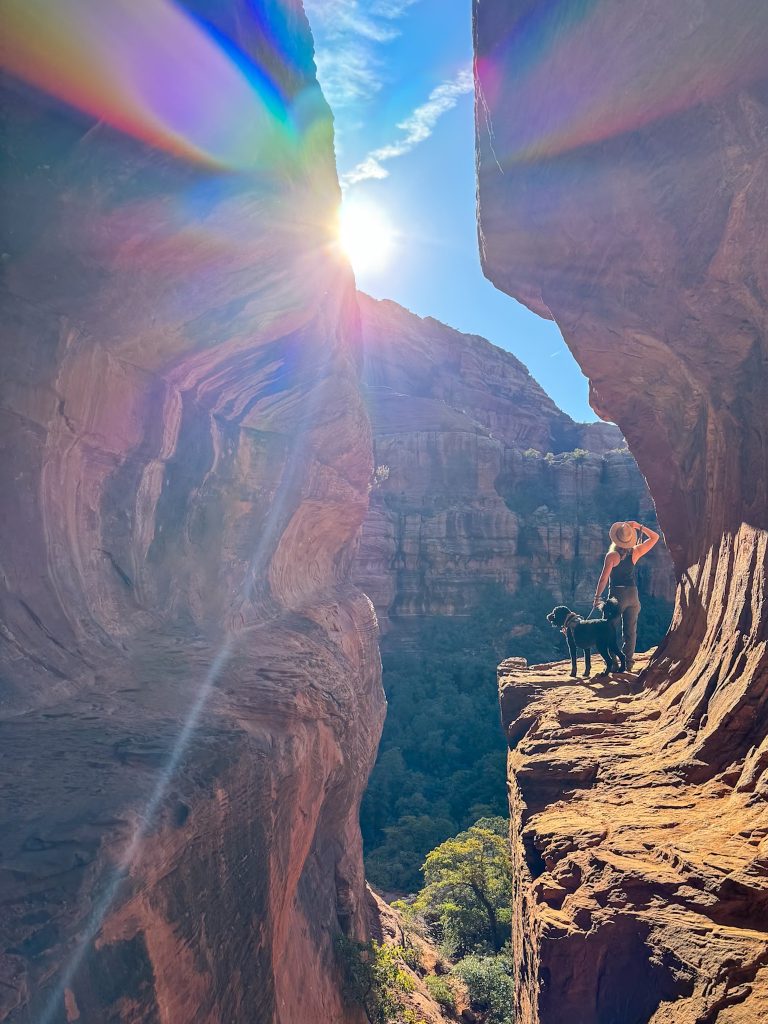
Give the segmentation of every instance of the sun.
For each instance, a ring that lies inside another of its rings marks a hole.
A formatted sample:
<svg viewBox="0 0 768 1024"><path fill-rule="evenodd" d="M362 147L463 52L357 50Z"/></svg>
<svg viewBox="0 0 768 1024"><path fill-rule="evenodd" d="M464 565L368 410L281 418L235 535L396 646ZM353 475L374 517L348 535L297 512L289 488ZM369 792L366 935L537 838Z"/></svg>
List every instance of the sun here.
<svg viewBox="0 0 768 1024"><path fill-rule="evenodd" d="M357 200L347 200L342 206L339 217L338 241L356 273L382 270L389 262L392 256L395 238L393 229L384 212L378 207L370 203Z"/></svg>

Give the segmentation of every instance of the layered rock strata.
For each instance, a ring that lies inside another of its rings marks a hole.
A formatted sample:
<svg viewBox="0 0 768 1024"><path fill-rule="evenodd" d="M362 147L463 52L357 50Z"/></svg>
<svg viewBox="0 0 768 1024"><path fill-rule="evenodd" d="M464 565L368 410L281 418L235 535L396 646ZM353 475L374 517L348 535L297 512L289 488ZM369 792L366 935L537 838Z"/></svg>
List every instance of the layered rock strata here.
<svg viewBox="0 0 768 1024"><path fill-rule="evenodd" d="M672 631L644 674L647 695L629 701L625 725L589 699L577 726L560 716L556 691L518 714L531 738L513 761L513 792L524 793L526 772L553 781L514 805L516 843L531 875L556 867L546 838L521 842L527 820L547 835L559 800L578 789L578 813L584 821L606 820L604 829L574 830L572 852L606 877L600 896L594 874L586 889L603 905L593 927L562 934L555 956L544 934L555 914L566 929L569 911L550 907L546 894L530 885L516 893L516 915L528 918L530 942L518 946L522 1021L560 1021L548 995L570 987L586 1021L613 1021L615 983L603 984L592 958L615 959L641 967L652 995L627 1006L626 1021L758 1021L765 1013L764 900L768 879L764 850L768 725L768 463L768 421L765 404L768 324L768 183L768 9L758 1L665 4L650 0L630 8L616 0L581 5L475 0L480 241L484 270L496 285L556 322L591 383L592 407L619 425L650 485L679 581ZM629 799L642 809L643 842L654 844L654 829L668 827L667 857L674 870L663 884L647 880L642 851L611 846L610 815ZM615 750L622 771L596 757L590 770L562 768L577 733ZM679 921L681 938L673 955L674 940L648 937ZM705 954L693 954L704 938L714 938ZM640 725L645 708L656 716Z"/></svg>
<svg viewBox="0 0 768 1024"><path fill-rule="evenodd" d="M514 356L479 337L464 335L430 318L421 319L396 304L359 295L364 345L364 382L373 429L377 478L363 532L355 576L374 602L383 631L396 624L399 632L427 616L465 615L481 602L488 584L496 584L515 594L535 587L582 610L589 608L606 546L607 528L614 519L636 517L654 524L656 516L645 484L617 429L607 424L577 424L560 411ZM667 552L660 546L643 565L643 593L672 601L674 584Z"/></svg>
<svg viewBox="0 0 768 1024"><path fill-rule="evenodd" d="M502 721L510 743L509 786L515 887L513 895L513 945L517 969L517 1019L528 1022L568 1020L574 1024L684 1024L715 1021L759 1024L768 1012L768 822L766 812L765 760L756 751L737 777L720 777L695 785L686 782L679 766L691 739L670 714L669 696L651 688L640 695L628 680L573 682L566 664L527 667L522 659L511 659L498 667Z"/></svg>
<svg viewBox="0 0 768 1024"><path fill-rule="evenodd" d="M205 13L212 30L272 79L292 133L279 160L238 173L164 153L58 104L14 79L4 82L3 350L0 398L0 757L2 761L0 1019L10 1022L289 1023L360 1020L341 1000L333 943L337 931L363 936L367 923L358 819L359 800L374 756L384 712L373 609L348 576L372 469L369 425L359 394L359 329L352 275L329 244L337 197L329 112L314 80L308 25L298 4L268 5L255 21L249 4L235 0ZM209 86L197 71L201 93L182 97L199 123ZM92 69L105 96L112 85L108 58Z"/></svg>

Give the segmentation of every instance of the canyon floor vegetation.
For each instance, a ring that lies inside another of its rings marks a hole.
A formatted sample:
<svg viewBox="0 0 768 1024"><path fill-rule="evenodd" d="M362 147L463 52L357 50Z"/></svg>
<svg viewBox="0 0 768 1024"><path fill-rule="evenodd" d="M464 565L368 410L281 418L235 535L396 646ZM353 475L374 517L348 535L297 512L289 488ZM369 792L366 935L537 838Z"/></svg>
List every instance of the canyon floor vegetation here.
<svg viewBox="0 0 768 1024"><path fill-rule="evenodd" d="M498 816L480 819L468 829L445 841L428 854L423 867L425 885L411 902L398 901L395 905L411 928L424 931L438 944L452 965L449 978L464 985L471 1009L482 1014L485 1024L510 1024L512 1000L512 966L508 945L510 938L510 917L509 894L513 883L507 820ZM439 1003L451 989L449 980L438 978L427 986Z"/></svg>
<svg viewBox="0 0 768 1024"><path fill-rule="evenodd" d="M430 851L423 866L425 883L418 893L392 904L398 920L394 940L357 942L340 936L336 944L347 1000L363 1009L369 1024L423 1024L411 998L418 987L451 1019L473 1020L485 1024L511 1024L513 999L509 893L513 884L507 820L500 816L482 819Z"/></svg>

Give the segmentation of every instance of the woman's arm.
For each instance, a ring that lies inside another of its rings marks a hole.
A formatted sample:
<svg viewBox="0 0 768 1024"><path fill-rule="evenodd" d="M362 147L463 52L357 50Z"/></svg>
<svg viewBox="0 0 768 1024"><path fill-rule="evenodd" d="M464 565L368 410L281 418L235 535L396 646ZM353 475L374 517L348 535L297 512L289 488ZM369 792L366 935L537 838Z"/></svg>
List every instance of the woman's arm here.
<svg viewBox="0 0 768 1024"><path fill-rule="evenodd" d="M608 552L605 557L603 567L596 589L592 608L596 607L599 600L607 584L612 569L619 561L619 555L615 552Z"/></svg>
<svg viewBox="0 0 768 1024"><path fill-rule="evenodd" d="M635 563L652 549L660 538L659 534L648 527L633 521L628 524L641 533L645 535L646 539L642 541L634 547L632 554L633 563Z"/></svg>

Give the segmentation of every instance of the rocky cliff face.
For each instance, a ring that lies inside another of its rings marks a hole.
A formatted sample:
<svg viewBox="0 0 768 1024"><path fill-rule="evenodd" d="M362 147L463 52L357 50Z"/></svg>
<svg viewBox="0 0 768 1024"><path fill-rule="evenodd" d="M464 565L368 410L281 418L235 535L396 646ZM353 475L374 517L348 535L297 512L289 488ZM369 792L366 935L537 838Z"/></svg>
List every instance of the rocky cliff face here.
<svg viewBox="0 0 768 1024"><path fill-rule="evenodd" d="M766 1014L765 896L768 880L764 849L768 716L768 606L765 601L768 542L766 381L768 282L765 252L768 167L768 8L757 2L670 5L648 0L631 8L614 0L583 5L475 0L480 245L487 275L501 288L557 322L590 381L593 406L620 426L650 486L679 580L673 630L645 674L646 694L626 703L586 698L577 715L557 690L538 696L538 676L521 688L514 735L527 737L512 760L513 838L523 875L514 910L530 937L517 943L522 1021L562 1020L564 1002L555 1007L552 994L562 993L570 1020L613 1021L621 998L625 1021L756 1021ZM615 752L615 760L576 758L586 738ZM568 814L557 824L556 801L573 803L584 829ZM613 829L614 810L630 803L639 809Z"/></svg>
<svg viewBox="0 0 768 1024"><path fill-rule="evenodd" d="M606 424L577 424L559 410L515 357L479 337L464 335L434 320L420 318L392 302L381 302L359 295L365 353L364 376L379 476L364 527L356 574L375 604L383 630L395 624L400 630L426 616L463 615L479 604L489 583L523 595L533 587L580 608L589 607L605 550L607 527L618 518L656 519L645 484L617 429ZM667 554L661 547L644 564L643 592L666 600L672 599L673 581Z"/></svg>
<svg viewBox="0 0 768 1024"><path fill-rule="evenodd" d="M567 664L526 667L525 661L510 659L499 667L502 718L512 750L509 759L509 787L514 866L513 943L518 970L517 1011L519 1020L660 1024L719 1021L759 1024L768 1012L768 832L765 809L764 759L755 751L737 775L715 778L694 786L681 780L680 762L691 739L670 714L667 697L653 688L639 697L622 681L573 685Z"/></svg>
<svg viewBox="0 0 768 1024"><path fill-rule="evenodd" d="M12 1022L263 1022L358 1021L339 996L332 935L363 932L367 924L357 810L384 716L371 603L347 580L354 544L365 511L372 464L368 420L358 392L359 330L352 276L329 247L337 195L328 109L314 81L308 28L298 4L266 5L257 23L248 3L231 0L212 15L216 30L270 76L293 134L280 159L237 173L161 152L60 105L13 78L4 88L3 337L0 448L0 738L2 789L0 1019ZM183 96L197 124L211 83L198 94ZM169 38L167 59L199 60L198 51L176 54ZM98 96L114 87L105 61Z"/></svg>

